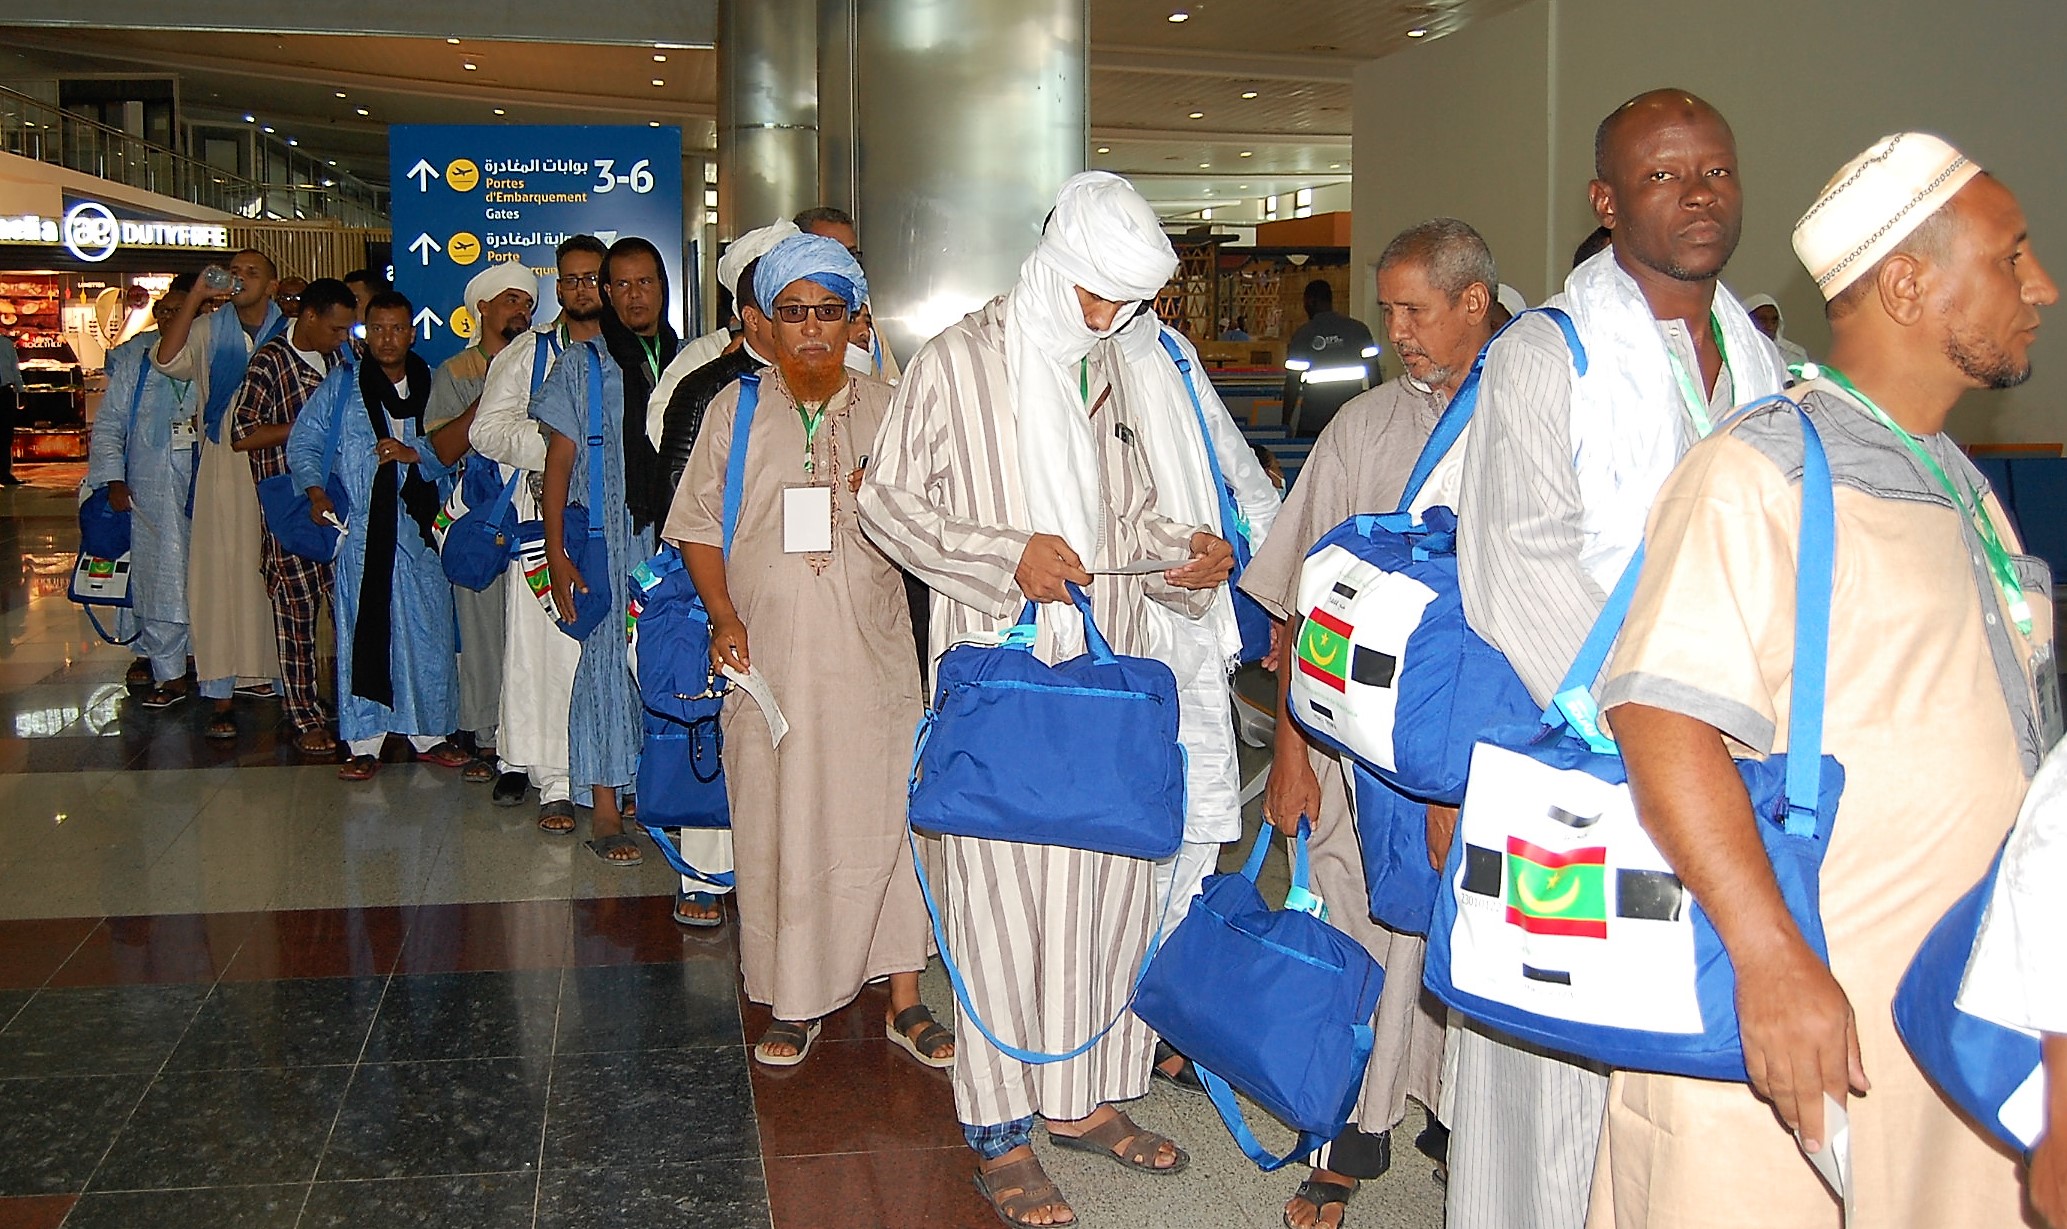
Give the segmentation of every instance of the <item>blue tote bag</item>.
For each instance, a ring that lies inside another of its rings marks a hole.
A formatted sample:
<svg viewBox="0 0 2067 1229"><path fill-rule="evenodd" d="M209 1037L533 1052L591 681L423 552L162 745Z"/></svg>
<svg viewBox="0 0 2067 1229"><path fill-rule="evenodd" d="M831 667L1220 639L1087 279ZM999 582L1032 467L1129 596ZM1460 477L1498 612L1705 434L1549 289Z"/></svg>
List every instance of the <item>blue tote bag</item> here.
<svg viewBox="0 0 2067 1229"><path fill-rule="evenodd" d="M1393 513L1354 516L1319 539L1302 565L1296 605L1300 622L1286 709L1313 739L1354 759L1409 796L1455 805L1463 796L1473 742L1488 729L1529 719L1536 708L1505 656L1480 637L1466 621L1457 575L1455 512L1434 506L1418 519L1410 509L1441 461L1458 442L1474 412L1489 341L1425 443ZM1579 374L1587 370L1586 353L1567 315L1555 308L1536 309L1559 327Z"/></svg>
<svg viewBox="0 0 2067 1229"><path fill-rule="evenodd" d="M460 496L467 510L445 529L439 553L442 569L450 582L476 592L487 590L497 578L505 575L519 539L518 522L512 503L517 484L525 478L522 471L513 472L509 479L497 485L498 466L476 453L469 458L461 479Z"/></svg>
<svg viewBox="0 0 2067 1229"><path fill-rule="evenodd" d="M1221 535L1233 547L1234 563L1228 582L1241 639L1240 662L1258 662L1268 653L1272 623L1269 613L1254 599L1238 587L1239 579L1253 556L1250 525L1240 510L1232 489L1222 471L1201 399L1197 392L1192 364L1166 325L1159 333L1160 344L1179 370L1195 413L1211 474L1211 480L1219 502Z"/></svg>
<svg viewBox="0 0 2067 1229"><path fill-rule="evenodd" d="M604 378L596 343L584 342L582 348L587 371L588 436L586 442L588 505L570 502L562 509L562 545L588 589L570 591L575 613L571 621L554 620L559 629L574 639L582 640L609 615L613 605L613 590L617 580L610 575L609 551L602 517L610 513L600 506L605 497L603 412Z"/></svg>
<svg viewBox="0 0 2067 1229"><path fill-rule="evenodd" d="M1094 623L1089 598L1072 583L1068 591L1082 618L1087 652L1051 666L1034 656L1033 603L999 646L957 645L941 656L936 671L936 697L917 734L909 823L921 832L1060 846L1155 860L1173 855L1182 843L1186 795L1184 757L1178 742L1178 704L1174 675L1160 660L1115 654Z"/></svg>
<svg viewBox="0 0 2067 1229"><path fill-rule="evenodd" d="M1986 876L1951 908L1926 937L1899 984L1892 1011L1898 1033L1920 1069L1948 1100L2004 1144L2021 1155L2033 1149L2045 1127L2043 1054L2038 1037L1962 1011L1957 1002L2000 869L2000 854Z"/></svg>
<svg viewBox="0 0 2067 1229"><path fill-rule="evenodd" d="M1374 1042L1373 1019L1385 974L1360 943L1320 919L1295 909L1271 910L1255 884L1276 829L1263 825L1240 873L1209 876L1187 915L1159 949L1137 991L1133 1010L1142 1021L1193 1062L1222 1121L1246 1154L1268 1171L1307 1154L1340 1133L1354 1106ZM1290 1151L1273 1158L1248 1129L1231 1089L1239 1089L1301 1135ZM1297 836L1292 881L1295 890L1308 888L1307 827L1303 820Z"/></svg>
<svg viewBox="0 0 2067 1229"><path fill-rule="evenodd" d="M256 488L265 526L288 552L313 562L335 562L344 532L334 525L317 523L311 519L311 500L290 472L260 479ZM340 522L350 522L351 500L341 477L333 473L346 401L350 399L350 389L331 390L329 380L349 380L355 368L349 361L340 363L313 396L342 395L341 403L333 407L323 455L324 488Z"/></svg>
<svg viewBox="0 0 2067 1229"><path fill-rule="evenodd" d="M730 882L728 877L691 868L660 829L729 827L729 804L723 772L720 715L729 683L711 667L709 614L678 552L669 547L633 571L632 599L637 609L637 678L643 707L643 740L638 772L640 807L637 818L677 872L710 882ZM723 547L729 558L743 495L748 441L758 402L760 376L743 375L728 457L722 507Z"/></svg>
<svg viewBox="0 0 2067 1229"><path fill-rule="evenodd" d="M1350 759L1353 805L1361 859L1367 887L1369 916L1389 928L1407 934L1426 935L1442 877L1428 859L1426 819L1428 804L1400 793L1361 763Z"/></svg>
<svg viewBox="0 0 2067 1229"><path fill-rule="evenodd" d="M1680 883L1637 819L1620 753L1601 731L1588 689L1606 661L1634 593L1644 553L1636 552L1540 724L1494 731L1474 748L1471 781L1430 920L1424 982L1440 1000L1463 1014L1543 1047L1621 1068L1735 1082L1746 1080L1730 959L1701 905ZM1801 423L1804 461L1788 752L1738 763L1764 849L1789 912L1811 950L1827 961L1818 879L1843 785L1843 768L1821 752L1835 530L1830 475L1821 440L1807 414L1782 396L1746 408L1785 404Z"/></svg>

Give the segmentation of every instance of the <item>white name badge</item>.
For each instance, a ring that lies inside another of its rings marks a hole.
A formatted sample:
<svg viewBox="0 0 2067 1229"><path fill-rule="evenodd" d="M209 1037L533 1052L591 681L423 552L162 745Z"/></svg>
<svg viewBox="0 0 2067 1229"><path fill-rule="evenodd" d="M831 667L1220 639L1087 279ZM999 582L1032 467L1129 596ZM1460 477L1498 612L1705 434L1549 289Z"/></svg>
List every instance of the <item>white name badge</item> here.
<svg viewBox="0 0 2067 1229"><path fill-rule="evenodd" d="M170 443L173 448L190 448L197 446L199 438L196 424L192 418L174 420L171 424Z"/></svg>
<svg viewBox="0 0 2067 1229"><path fill-rule="evenodd" d="M829 553L832 549L833 490L829 485L786 486L783 490L783 536L785 553Z"/></svg>

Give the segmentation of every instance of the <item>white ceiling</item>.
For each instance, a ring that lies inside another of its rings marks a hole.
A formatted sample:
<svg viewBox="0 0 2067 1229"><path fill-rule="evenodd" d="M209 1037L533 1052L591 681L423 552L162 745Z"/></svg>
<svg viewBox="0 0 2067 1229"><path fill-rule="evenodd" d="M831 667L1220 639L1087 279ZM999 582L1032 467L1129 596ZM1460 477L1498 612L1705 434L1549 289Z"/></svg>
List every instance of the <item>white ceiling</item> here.
<svg viewBox="0 0 2067 1229"><path fill-rule="evenodd" d="M66 73L177 73L188 117L240 121L248 111L365 180L386 180L386 124L474 122L600 123L652 121L682 124L688 148L711 148L715 139L716 55L712 50L393 37L0 27L0 80ZM1129 175L1166 214L1182 214L1207 203L1340 182L1351 173L1350 79L1356 64L1414 48L1409 29L1433 39L1521 0L1092 0L1091 106L1093 165Z"/></svg>

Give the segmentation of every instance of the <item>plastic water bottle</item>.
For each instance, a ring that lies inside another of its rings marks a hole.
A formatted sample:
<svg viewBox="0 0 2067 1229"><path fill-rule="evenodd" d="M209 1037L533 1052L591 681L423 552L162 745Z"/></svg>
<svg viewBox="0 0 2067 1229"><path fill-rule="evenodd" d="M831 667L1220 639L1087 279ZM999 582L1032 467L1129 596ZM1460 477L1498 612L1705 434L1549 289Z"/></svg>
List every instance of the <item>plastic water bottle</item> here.
<svg viewBox="0 0 2067 1229"><path fill-rule="evenodd" d="M202 270L199 279L203 287L210 292L227 292L232 295L240 293L244 287L242 279L226 268L216 265L210 265Z"/></svg>

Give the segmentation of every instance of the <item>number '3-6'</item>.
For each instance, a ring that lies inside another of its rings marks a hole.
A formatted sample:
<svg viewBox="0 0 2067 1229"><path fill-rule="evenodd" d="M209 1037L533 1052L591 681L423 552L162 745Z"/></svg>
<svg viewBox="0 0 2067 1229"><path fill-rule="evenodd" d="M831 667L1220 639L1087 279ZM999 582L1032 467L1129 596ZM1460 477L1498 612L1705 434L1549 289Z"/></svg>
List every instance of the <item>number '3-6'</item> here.
<svg viewBox="0 0 2067 1229"><path fill-rule="evenodd" d="M650 159L642 159L635 163L627 174L613 176L612 171L615 165L615 159L595 159L598 177L591 190L598 194L611 192L619 185L628 186L634 193L643 194L651 192L654 187L654 178L650 169Z"/></svg>

